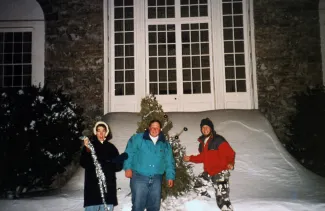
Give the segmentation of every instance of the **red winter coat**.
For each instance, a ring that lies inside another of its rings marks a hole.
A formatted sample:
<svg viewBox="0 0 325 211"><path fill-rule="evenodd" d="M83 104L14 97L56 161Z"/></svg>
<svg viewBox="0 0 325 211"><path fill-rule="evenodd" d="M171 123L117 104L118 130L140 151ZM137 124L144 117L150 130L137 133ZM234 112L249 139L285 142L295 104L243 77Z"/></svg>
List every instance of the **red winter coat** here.
<svg viewBox="0 0 325 211"><path fill-rule="evenodd" d="M205 137L203 136L199 137L198 141L200 142L199 147L199 155L194 156L190 156L190 161L196 163L203 163L204 167L204 171L208 173L211 177L212 176L219 173L223 170L228 170L227 164L231 164L234 166L235 157L235 153L227 141L221 136L213 132L213 134L204 146L204 141Z"/></svg>

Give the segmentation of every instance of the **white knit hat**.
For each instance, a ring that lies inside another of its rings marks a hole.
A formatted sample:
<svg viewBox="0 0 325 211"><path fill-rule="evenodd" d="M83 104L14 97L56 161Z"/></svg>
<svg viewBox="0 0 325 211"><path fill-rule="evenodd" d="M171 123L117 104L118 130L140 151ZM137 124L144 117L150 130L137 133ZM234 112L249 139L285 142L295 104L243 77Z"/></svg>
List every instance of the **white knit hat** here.
<svg viewBox="0 0 325 211"><path fill-rule="evenodd" d="M107 137L110 131L109 127L106 123L102 121L98 121L95 125L93 129L93 132L95 136L97 132L96 128L97 130L97 126L101 124L105 126L106 128L106 132L105 137Z"/></svg>

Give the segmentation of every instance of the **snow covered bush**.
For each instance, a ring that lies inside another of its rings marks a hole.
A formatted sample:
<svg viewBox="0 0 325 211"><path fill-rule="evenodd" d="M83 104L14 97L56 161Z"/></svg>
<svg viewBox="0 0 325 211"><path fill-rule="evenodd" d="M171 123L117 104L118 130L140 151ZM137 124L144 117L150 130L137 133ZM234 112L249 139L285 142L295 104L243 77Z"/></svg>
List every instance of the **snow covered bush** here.
<svg viewBox="0 0 325 211"><path fill-rule="evenodd" d="M0 164L2 168L0 175L0 192L5 193L11 192L16 196L23 192L27 192L39 189L48 188L52 183L55 176L64 172L67 165L69 165L80 150L80 142L78 138L83 130L81 111L71 100L69 96L63 94L61 90L52 91L46 88L29 87L20 90L14 89L0 89Z"/></svg>
<svg viewBox="0 0 325 211"><path fill-rule="evenodd" d="M290 142L287 146L288 150L297 158L300 163L309 169L325 177L325 155L324 151L325 147L325 92L324 87L308 88L306 92L300 93L295 96L296 104L296 113L291 118L289 128L289 132Z"/></svg>

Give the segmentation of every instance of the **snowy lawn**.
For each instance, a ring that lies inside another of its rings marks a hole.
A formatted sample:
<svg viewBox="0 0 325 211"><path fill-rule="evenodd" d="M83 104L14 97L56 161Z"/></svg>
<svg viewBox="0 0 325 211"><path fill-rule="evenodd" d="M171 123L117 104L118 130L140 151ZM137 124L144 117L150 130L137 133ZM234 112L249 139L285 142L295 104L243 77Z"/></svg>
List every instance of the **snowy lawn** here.
<svg viewBox="0 0 325 211"><path fill-rule="evenodd" d="M280 143L274 133L272 128L266 119L257 111L222 110L224 111L211 111L192 113L169 113L168 115L174 126L170 134L174 135L187 126L188 131L181 133L180 140L186 147L188 154L196 154L198 145L197 138L200 134L199 124L201 119L207 117L213 120L217 132L226 138L236 152L236 164L230 180L230 195L235 211L246 211L250 210L263 211L318 211L325 210L325 179L316 175L305 169L289 155ZM59 191L48 196L16 200L0 200L0 211L41 211L45 210L54 211L62 210L72 211L83 210L83 168L79 170L67 185ZM215 200L213 189L208 189L211 198L200 196L192 192L176 199L170 198L163 202L161 211L218 211ZM129 138L135 131L140 117L133 113L115 113L106 115L103 119L110 124L113 135L112 141L122 153ZM115 207L114 211L130 211L131 207L129 183L128 179L124 177L124 172L118 172L117 177L119 206ZM202 165L194 164L194 173L199 174L202 170Z"/></svg>

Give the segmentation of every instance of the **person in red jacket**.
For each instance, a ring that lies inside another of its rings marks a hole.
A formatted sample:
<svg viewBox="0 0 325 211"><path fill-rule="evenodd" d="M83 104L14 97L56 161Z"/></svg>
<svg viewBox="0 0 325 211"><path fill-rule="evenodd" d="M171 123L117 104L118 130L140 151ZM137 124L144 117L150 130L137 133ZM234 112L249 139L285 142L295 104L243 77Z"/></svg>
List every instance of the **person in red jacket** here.
<svg viewBox="0 0 325 211"><path fill-rule="evenodd" d="M185 162L202 163L204 167L204 171L201 176L206 179L211 181L215 190L217 204L219 208L223 211L232 211L233 209L229 197L229 191L230 193L229 184L230 170L234 170L235 153L225 138L215 132L213 122L208 118L206 118L201 120L200 126L202 135L198 138L199 144L199 155L184 156L183 159Z"/></svg>

